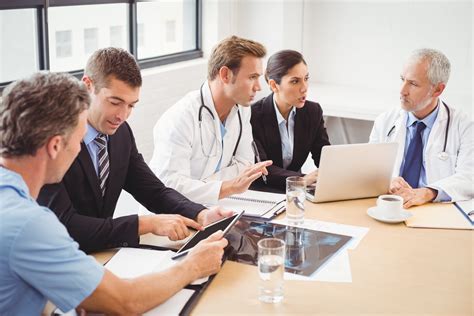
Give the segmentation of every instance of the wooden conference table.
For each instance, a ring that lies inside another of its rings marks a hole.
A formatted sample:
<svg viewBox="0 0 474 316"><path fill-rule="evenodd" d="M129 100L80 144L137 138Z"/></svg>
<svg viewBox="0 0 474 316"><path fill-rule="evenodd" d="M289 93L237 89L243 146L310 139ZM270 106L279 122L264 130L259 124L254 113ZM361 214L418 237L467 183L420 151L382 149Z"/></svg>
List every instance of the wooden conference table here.
<svg viewBox="0 0 474 316"><path fill-rule="evenodd" d="M371 228L355 250L349 250L349 254L352 277L352 283L336 283L305 281L285 281L283 302L275 305L262 303L257 300L258 273L256 267L226 260L221 270L203 294L192 311L192 315L224 314L229 315L262 314L366 314L370 313L385 314L407 314L474 315L474 231L458 230L408 228L403 224L387 224L376 221L366 214L367 209L375 205L375 199L357 200L317 204L307 202L305 218L366 227ZM105 263L116 251L112 250L94 254L99 262ZM144 236L142 243L163 243L164 239L153 236ZM410 209L416 214L417 209L435 208L433 204ZM450 203L441 207L454 208Z"/></svg>

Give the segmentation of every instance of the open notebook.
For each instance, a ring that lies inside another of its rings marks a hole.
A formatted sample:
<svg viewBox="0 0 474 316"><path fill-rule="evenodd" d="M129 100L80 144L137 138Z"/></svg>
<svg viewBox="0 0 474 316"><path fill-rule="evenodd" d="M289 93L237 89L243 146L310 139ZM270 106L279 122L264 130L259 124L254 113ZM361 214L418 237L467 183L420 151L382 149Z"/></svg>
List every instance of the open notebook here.
<svg viewBox="0 0 474 316"><path fill-rule="evenodd" d="M247 190L246 192L240 194L236 194L218 201L218 203L222 208L238 212L243 210L245 216L253 216L269 218L279 214L285 210L285 204L286 198L285 194L270 193L251 190Z"/></svg>

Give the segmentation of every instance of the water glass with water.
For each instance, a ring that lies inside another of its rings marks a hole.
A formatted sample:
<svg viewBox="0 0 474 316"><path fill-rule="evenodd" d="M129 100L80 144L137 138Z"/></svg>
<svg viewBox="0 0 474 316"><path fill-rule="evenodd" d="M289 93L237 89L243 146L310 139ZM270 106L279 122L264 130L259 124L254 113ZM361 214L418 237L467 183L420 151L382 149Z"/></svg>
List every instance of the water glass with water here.
<svg viewBox="0 0 474 316"><path fill-rule="evenodd" d="M285 264L284 266L285 258L285 243L283 240L275 238L267 238L259 241L258 244L258 260L259 284L259 300L268 303L279 303L283 298L283 285Z"/></svg>
<svg viewBox="0 0 474 316"><path fill-rule="evenodd" d="M289 224L297 225L304 223L304 204L306 196L306 184L304 178L296 176L286 177L286 217Z"/></svg>

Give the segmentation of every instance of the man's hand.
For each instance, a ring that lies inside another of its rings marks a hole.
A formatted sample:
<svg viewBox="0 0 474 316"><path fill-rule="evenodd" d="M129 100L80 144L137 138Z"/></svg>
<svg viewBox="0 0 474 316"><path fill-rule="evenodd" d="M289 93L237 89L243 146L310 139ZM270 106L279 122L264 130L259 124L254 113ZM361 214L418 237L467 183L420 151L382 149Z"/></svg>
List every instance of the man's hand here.
<svg viewBox="0 0 474 316"><path fill-rule="evenodd" d="M317 169L307 174L303 177L306 183L306 185L310 185L315 183L317 182L318 172L319 169Z"/></svg>
<svg viewBox="0 0 474 316"><path fill-rule="evenodd" d="M406 209L412 206L425 204L425 203L433 201L437 195L437 191L428 187L413 189L402 177L398 177L393 179L390 186L389 193L401 196L404 201L403 207Z"/></svg>
<svg viewBox="0 0 474 316"><path fill-rule="evenodd" d="M180 215L173 215L161 214L159 215L148 215L139 217L139 234L152 233L156 235L163 236L167 236L171 241L181 240L189 236L190 232L188 226L197 230L202 230L203 226L193 220Z"/></svg>
<svg viewBox="0 0 474 316"><path fill-rule="evenodd" d="M234 214L235 213L229 210L223 210L220 206L216 206L208 209L205 209L198 213L198 215L196 219L198 223L202 225L202 226L206 226L210 224L226 217L228 217Z"/></svg>
<svg viewBox="0 0 474 316"><path fill-rule="evenodd" d="M252 183L252 182L262 176L262 174L268 175L267 167L274 163L270 160L257 163L248 167L240 174L235 178L231 180L223 181L219 195L219 199L224 198L233 194L241 193L246 191Z"/></svg>
<svg viewBox="0 0 474 316"><path fill-rule="evenodd" d="M189 253L183 261L183 264L189 264L194 274L193 280L211 275L216 273L220 270L221 266L224 249L227 246L228 242L223 236L223 231L217 231L206 239L198 243Z"/></svg>

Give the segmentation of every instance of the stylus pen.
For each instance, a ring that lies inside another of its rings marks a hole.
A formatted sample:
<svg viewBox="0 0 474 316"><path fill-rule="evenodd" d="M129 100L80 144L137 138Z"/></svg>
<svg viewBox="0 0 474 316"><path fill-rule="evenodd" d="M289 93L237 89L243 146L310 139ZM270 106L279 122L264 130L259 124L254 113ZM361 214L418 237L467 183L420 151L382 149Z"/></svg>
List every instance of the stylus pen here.
<svg viewBox="0 0 474 316"><path fill-rule="evenodd" d="M261 158L260 158L257 146L255 142L255 141L252 140L252 143L251 143L254 154L256 158L257 163L261 162ZM262 173L262 178L265 184L267 184L267 180L266 175Z"/></svg>
<svg viewBox="0 0 474 316"><path fill-rule="evenodd" d="M188 251L184 252L183 252L172 257L172 260L175 260L183 257L187 255L188 253Z"/></svg>

